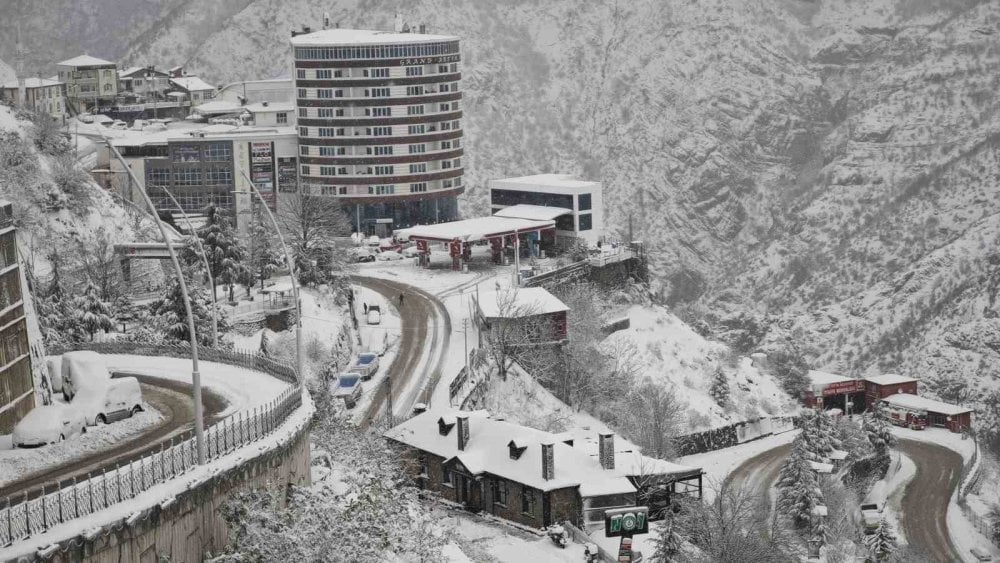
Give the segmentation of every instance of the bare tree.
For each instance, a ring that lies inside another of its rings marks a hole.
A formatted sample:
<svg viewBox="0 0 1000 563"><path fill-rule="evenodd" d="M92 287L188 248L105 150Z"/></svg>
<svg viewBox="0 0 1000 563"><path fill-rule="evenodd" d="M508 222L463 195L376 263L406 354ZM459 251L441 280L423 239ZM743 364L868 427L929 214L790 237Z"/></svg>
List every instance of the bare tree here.
<svg viewBox="0 0 1000 563"><path fill-rule="evenodd" d="M685 425L684 412L686 405L676 397L671 388L646 379L641 385L633 387L626 399L625 407L618 410L615 422L624 435L641 447L644 454L657 458L668 459L674 455L674 440Z"/></svg>
<svg viewBox="0 0 1000 563"><path fill-rule="evenodd" d="M348 236L351 231L350 224L339 202L335 197L311 195L318 191L316 187L306 185L299 192L283 195L279 198L278 221L294 254L301 283L314 284L328 283L331 275L342 274L347 268L346 253L338 249L337 239Z"/></svg>
<svg viewBox="0 0 1000 563"><path fill-rule="evenodd" d="M120 257L115 253L113 240L110 233L103 226L98 228L92 233L78 242L78 266L82 271L87 279L97 287L101 301L113 302L121 291L121 284Z"/></svg>
<svg viewBox="0 0 1000 563"><path fill-rule="evenodd" d="M521 364L524 369L536 377L551 370L557 358L552 354L556 346L548 341L545 335L551 329L551 325L537 314L537 308L529 304L521 303L517 287L503 289L497 284L495 293L485 295L482 299L495 301L495 310L482 329L484 350L489 358L496 365L501 378L506 379L509 371L515 361ZM492 309L494 304L484 301L480 304L481 309Z"/></svg>

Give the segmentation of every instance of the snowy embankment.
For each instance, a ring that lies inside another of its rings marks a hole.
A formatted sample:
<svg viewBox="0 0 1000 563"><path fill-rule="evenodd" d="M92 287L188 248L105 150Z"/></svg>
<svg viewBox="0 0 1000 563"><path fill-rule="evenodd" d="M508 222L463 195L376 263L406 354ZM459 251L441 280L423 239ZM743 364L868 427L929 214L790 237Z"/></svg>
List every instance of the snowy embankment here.
<svg viewBox="0 0 1000 563"><path fill-rule="evenodd" d="M218 473L238 467L248 460L271 451L284 444L310 423L315 409L311 397L303 390L303 403L272 433L257 441L235 450L203 466L195 466L186 473L173 479L151 487L130 500L116 504L87 516L51 527L43 534L37 535L5 548L0 548L0 562L33 555L36 551L53 543L72 538L92 529L121 523L133 514L153 507L215 477Z"/></svg>
<svg viewBox="0 0 1000 563"><path fill-rule="evenodd" d="M893 451L893 462L886 477L886 494L887 502L884 511L885 516L895 531L899 541L909 543L905 537L904 530L899 521L902 510L902 501L907 486L916 474L916 467L913 461L903 453Z"/></svg>
<svg viewBox="0 0 1000 563"><path fill-rule="evenodd" d="M735 469L751 458L765 452L789 443L799 434L798 429L770 436L731 447L703 453L680 457L675 462L685 465L703 468L704 499L709 502L714 498L716 491Z"/></svg>
<svg viewBox="0 0 1000 563"><path fill-rule="evenodd" d="M200 361L199 366L202 385L213 390L225 398L228 403L227 408L218 416L223 417L265 404L275 399L290 386L290 384L261 372L220 363ZM108 370L132 373L191 384L192 380L192 364L190 359L125 355L104 355Z"/></svg>

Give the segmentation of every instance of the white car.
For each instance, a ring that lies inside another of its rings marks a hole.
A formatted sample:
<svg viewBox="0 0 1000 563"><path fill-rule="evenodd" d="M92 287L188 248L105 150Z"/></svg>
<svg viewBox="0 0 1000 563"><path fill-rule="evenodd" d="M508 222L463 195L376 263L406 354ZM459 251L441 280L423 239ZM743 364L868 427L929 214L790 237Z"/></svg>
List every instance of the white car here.
<svg viewBox="0 0 1000 563"><path fill-rule="evenodd" d="M399 252L391 250L386 250L379 253L376 257L377 260L382 261L390 261L403 260L404 256Z"/></svg>
<svg viewBox="0 0 1000 563"><path fill-rule="evenodd" d="M62 383L61 388L66 401L72 401L76 394L91 386L103 387L111 378L102 356L96 352L88 351L74 351L63 354L61 364Z"/></svg>
<svg viewBox="0 0 1000 563"><path fill-rule="evenodd" d="M417 246L412 246L402 249L401 253L404 258L411 258L415 257L419 255L419 250Z"/></svg>
<svg viewBox="0 0 1000 563"><path fill-rule="evenodd" d="M380 324L381 320L381 313L379 305L370 305L367 312L366 316L366 320L367 324L372 325L376 325Z"/></svg>
<svg viewBox="0 0 1000 563"><path fill-rule="evenodd" d="M140 386L137 379L133 377L111 379L105 386L90 388L78 394L73 403L84 415L87 424L92 426L100 424L106 424L131 417L144 410Z"/></svg>
<svg viewBox="0 0 1000 563"><path fill-rule="evenodd" d="M374 262L376 259L376 253L368 247L358 247L353 249L348 253L355 262Z"/></svg>
<svg viewBox="0 0 1000 563"><path fill-rule="evenodd" d="M86 432L87 425L84 415L77 409L70 405L59 403L55 404L36 407L17 423L13 429L12 442L15 447L33 447L58 442Z"/></svg>

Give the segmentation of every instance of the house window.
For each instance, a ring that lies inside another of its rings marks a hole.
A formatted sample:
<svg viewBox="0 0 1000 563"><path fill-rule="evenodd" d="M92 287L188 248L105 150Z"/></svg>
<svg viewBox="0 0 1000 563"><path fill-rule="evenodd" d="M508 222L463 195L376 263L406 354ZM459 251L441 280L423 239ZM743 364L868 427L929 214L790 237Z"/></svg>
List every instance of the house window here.
<svg viewBox="0 0 1000 563"><path fill-rule="evenodd" d="M420 477L427 478L429 475L429 467L427 457L425 454L420 454L418 458L418 462L420 470Z"/></svg>
<svg viewBox="0 0 1000 563"><path fill-rule="evenodd" d="M525 486L522 487L521 508L521 512L526 514L533 515L535 511L536 496L534 490Z"/></svg>
<svg viewBox="0 0 1000 563"><path fill-rule="evenodd" d="M288 114L285 112L279 112L281 113L277 113L277 123L280 124L287 124L288 122Z"/></svg>
<svg viewBox="0 0 1000 563"><path fill-rule="evenodd" d="M442 463L443 475L442 479L442 483L446 486L453 487L454 485L454 480L452 472L449 468L445 467L443 461Z"/></svg>
<svg viewBox="0 0 1000 563"><path fill-rule="evenodd" d="M493 502L496 504L500 504L506 506L508 501L508 485L506 481L495 480L492 484Z"/></svg>
<svg viewBox="0 0 1000 563"><path fill-rule="evenodd" d="M579 215L579 231L588 231L592 229L592 217L590 213Z"/></svg>
<svg viewBox="0 0 1000 563"><path fill-rule="evenodd" d="M413 67L406 67L406 76L419 76L423 75L423 67L419 66Z"/></svg>
<svg viewBox="0 0 1000 563"><path fill-rule="evenodd" d="M591 210L592 206L591 198L591 194L580 194L578 197L578 211L586 211Z"/></svg>

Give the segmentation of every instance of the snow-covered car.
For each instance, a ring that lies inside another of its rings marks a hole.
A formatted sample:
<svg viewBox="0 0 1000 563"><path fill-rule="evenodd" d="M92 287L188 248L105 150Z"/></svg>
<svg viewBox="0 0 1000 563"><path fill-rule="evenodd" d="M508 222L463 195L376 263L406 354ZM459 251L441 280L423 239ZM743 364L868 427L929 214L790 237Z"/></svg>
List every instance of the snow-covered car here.
<svg viewBox="0 0 1000 563"><path fill-rule="evenodd" d="M375 235L372 235L367 239L366 244L369 246L377 247L381 245L381 238Z"/></svg>
<svg viewBox="0 0 1000 563"><path fill-rule="evenodd" d="M362 375L355 373L343 373L331 384L330 391L333 397L343 399L346 407L349 409L354 408L362 393Z"/></svg>
<svg viewBox="0 0 1000 563"><path fill-rule="evenodd" d="M404 248L401 252L402 256L406 258L411 258L415 257L419 255L419 250L417 246L409 246L411 247Z"/></svg>
<svg viewBox="0 0 1000 563"><path fill-rule="evenodd" d="M89 387L94 386L103 388L111 378L103 358L100 354L90 351L74 351L63 354L61 364L62 382L61 386L64 397L67 401L72 401L76 394Z"/></svg>
<svg viewBox="0 0 1000 563"><path fill-rule="evenodd" d="M62 356L53 356L46 358L46 368L52 392L62 392Z"/></svg>
<svg viewBox="0 0 1000 563"><path fill-rule="evenodd" d="M359 354L354 366L350 369L353 372L359 373L362 377L363 380L367 380L374 376L379 368L379 358L377 354L368 352Z"/></svg>
<svg viewBox="0 0 1000 563"><path fill-rule="evenodd" d="M392 261L401 260L405 257L399 252L392 250L386 250L379 253L376 257L377 260L382 261Z"/></svg>
<svg viewBox="0 0 1000 563"><path fill-rule="evenodd" d="M367 324L372 325L376 325L380 324L381 320L381 313L379 305L370 305L366 314L366 320Z"/></svg>
<svg viewBox="0 0 1000 563"><path fill-rule="evenodd" d="M94 117L92 114L84 112L86 113L81 113L76 117L80 122L89 124L94 122Z"/></svg>
<svg viewBox="0 0 1000 563"><path fill-rule="evenodd" d="M350 250L349 254L354 262L374 262L376 259L376 253L368 247L358 247Z"/></svg>
<svg viewBox="0 0 1000 563"><path fill-rule="evenodd" d="M32 410L14 426L12 437L13 445L17 447L33 447L58 442L86 432L87 425L83 413L72 405L57 403L37 407Z"/></svg>
<svg viewBox="0 0 1000 563"><path fill-rule="evenodd" d="M141 391L138 380L133 377L110 379L104 387L93 386L79 393L72 403L85 415L87 425L106 424L131 417L144 410Z"/></svg>
<svg viewBox="0 0 1000 563"><path fill-rule="evenodd" d="M882 518L882 514L885 506L887 485L885 479L876 482L860 506L861 524L866 533L870 533L877 529Z"/></svg>

